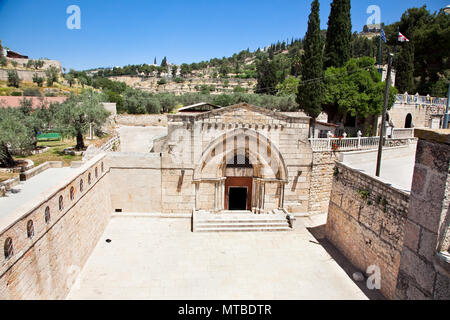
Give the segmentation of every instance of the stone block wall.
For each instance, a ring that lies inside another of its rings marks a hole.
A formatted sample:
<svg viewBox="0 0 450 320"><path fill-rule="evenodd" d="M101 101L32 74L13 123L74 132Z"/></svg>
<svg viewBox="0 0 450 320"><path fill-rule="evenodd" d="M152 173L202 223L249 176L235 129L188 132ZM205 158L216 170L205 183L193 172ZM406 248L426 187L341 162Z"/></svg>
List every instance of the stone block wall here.
<svg viewBox="0 0 450 320"><path fill-rule="evenodd" d="M331 190L333 182L333 172L335 167L335 163L337 158L337 154L333 152L313 152L312 157L312 167L310 175L309 200L309 213L322 213L327 212L330 199Z"/></svg>
<svg viewBox="0 0 450 320"><path fill-rule="evenodd" d="M0 259L0 299L64 299L68 293L74 281L97 243L107 224L112 210L109 193L108 168L104 159L104 154L95 158L86 165L79 169L79 174L48 192L36 203L31 203L28 211L10 225L2 229L0 236L0 241L2 252ZM3 251L6 240L11 238L13 251L12 256L6 257ZM63 200L63 209L59 209L59 200L61 196ZM46 207L50 211L46 222ZM32 236L28 226L32 222ZM83 191L79 189L83 179ZM87 177L91 174L91 184Z"/></svg>
<svg viewBox="0 0 450 320"><path fill-rule="evenodd" d="M450 195L450 130L437 132L429 130L416 130L415 134L419 139L411 195L408 218L406 224L406 230L397 285L396 299L450 299L450 278L449 233L450 213L449 209Z"/></svg>
<svg viewBox="0 0 450 320"><path fill-rule="evenodd" d="M118 114L115 119L117 124L127 126L167 126L168 122L167 121L167 115L138 115Z"/></svg>
<svg viewBox="0 0 450 320"><path fill-rule="evenodd" d="M335 245L352 264L363 272L370 266L374 265L379 267L381 272L381 293L389 299L394 298L398 269L399 269L409 198L408 194L392 187L388 184L376 178L360 172L337 161L332 177L332 188L326 227L326 235L328 240Z"/></svg>

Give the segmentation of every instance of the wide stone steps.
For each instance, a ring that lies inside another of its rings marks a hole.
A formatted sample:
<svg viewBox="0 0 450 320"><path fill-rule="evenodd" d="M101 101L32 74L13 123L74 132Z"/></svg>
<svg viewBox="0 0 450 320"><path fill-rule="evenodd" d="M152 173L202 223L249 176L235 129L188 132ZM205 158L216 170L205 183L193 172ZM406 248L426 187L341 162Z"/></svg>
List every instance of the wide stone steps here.
<svg viewBox="0 0 450 320"><path fill-rule="evenodd" d="M234 214L230 213L220 214L208 214L202 213L197 215L194 221L194 232L267 232L288 231L292 230L285 215L278 214L256 215L249 213L240 213Z"/></svg>

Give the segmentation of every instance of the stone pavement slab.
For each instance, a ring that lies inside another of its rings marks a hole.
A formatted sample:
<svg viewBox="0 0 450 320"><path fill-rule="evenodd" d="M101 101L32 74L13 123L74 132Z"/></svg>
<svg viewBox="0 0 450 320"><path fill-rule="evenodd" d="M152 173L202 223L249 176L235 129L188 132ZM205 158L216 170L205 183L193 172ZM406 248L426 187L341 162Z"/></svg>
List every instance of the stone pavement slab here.
<svg viewBox="0 0 450 320"><path fill-rule="evenodd" d="M366 296L299 221L294 232L254 233L190 233L190 219L173 219L117 216L112 218L105 232L78 278L67 299L232 299L368 299ZM106 239L113 240L107 244Z"/></svg>

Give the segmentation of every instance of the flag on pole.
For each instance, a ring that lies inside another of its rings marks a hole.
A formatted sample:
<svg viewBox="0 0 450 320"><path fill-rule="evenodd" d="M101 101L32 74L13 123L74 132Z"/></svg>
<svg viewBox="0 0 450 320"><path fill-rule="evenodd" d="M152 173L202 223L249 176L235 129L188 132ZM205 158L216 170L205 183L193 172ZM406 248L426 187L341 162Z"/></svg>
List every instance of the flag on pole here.
<svg viewBox="0 0 450 320"><path fill-rule="evenodd" d="M387 41L385 33L383 29L381 29L381 40L385 42L386 44Z"/></svg>
<svg viewBox="0 0 450 320"><path fill-rule="evenodd" d="M409 38L408 40L403 34L399 32L398 35L398 41L401 42L409 42Z"/></svg>

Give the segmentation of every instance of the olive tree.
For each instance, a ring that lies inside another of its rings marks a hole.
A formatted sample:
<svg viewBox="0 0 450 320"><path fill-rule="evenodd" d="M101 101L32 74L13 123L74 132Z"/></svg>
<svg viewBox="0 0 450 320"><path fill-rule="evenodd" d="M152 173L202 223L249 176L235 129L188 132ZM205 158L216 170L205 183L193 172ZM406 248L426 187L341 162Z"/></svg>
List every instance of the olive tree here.
<svg viewBox="0 0 450 320"><path fill-rule="evenodd" d="M84 136L92 123L94 129L100 129L107 119L110 113L105 109L101 102L104 100L104 96L91 90L87 90L78 96L71 96L58 108L57 115L57 120L60 133L65 136L77 137L76 150L85 150Z"/></svg>
<svg viewBox="0 0 450 320"><path fill-rule="evenodd" d="M0 108L0 166L8 168L14 167L16 163L13 158L11 151L14 150L30 150L34 148L33 133L31 129L24 120L23 114L19 109L5 108Z"/></svg>

